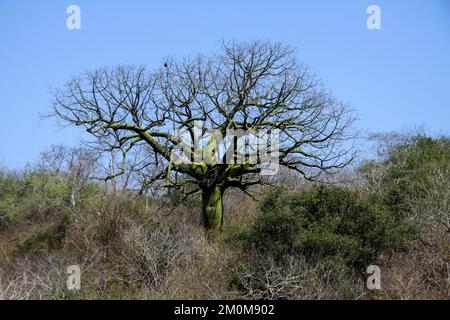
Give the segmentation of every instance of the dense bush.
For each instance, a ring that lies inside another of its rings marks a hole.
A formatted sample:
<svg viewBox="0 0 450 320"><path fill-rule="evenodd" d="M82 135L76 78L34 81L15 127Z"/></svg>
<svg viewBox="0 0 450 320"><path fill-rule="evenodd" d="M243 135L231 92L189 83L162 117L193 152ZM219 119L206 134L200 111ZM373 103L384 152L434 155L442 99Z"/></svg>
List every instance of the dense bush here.
<svg viewBox="0 0 450 320"><path fill-rule="evenodd" d="M342 257L348 264L358 266L374 261L378 253L399 248L406 244L413 233L412 227L405 222L399 220L355 191L338 187L326 186L318 186L301 192L289 193L277 191L269 194L263 201L261 207L262 214L257 218L253 226L238 234L237 238L241 240L245 248L254 248L259 252L266 253L272 257L281 258L287 254L302 254L310 261L315 261L328 257Z"/></svg>

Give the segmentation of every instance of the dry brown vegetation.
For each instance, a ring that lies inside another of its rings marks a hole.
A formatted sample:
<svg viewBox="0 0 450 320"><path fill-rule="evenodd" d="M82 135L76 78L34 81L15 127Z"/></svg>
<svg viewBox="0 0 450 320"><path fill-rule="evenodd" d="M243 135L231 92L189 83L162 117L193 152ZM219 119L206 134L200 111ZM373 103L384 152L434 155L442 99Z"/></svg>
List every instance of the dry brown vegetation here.
<svg viewBox="0 0 450 320"><path fill-rule="evenodd" d="M227 210L223 235L214 239L205 236L201 219L201 209L195 198L176 203L161 198L138 196L131 191L107 188L90 179L92 162L86 161L89 157L77 151L70 157L72 164L65 159L70 152L63 152L59 160L49 165L48 159L35 168L21 174L0 173L0 299L291 299L446 299L450 297L449 175L448 140L424 140L403 141L404 147L390 147L387 157L365 164L353 178L359 182L349 189L362 193L362 199L369 195L376 195L376 205L400 213L405 222L415 227L415 235L405 248L384 250L365 263L377 262L382 271L382 291L370 291L365 288L366 269L349 264L338 255L312 259L300 251L289 251L281 257L271 255L257 247L245 247L233 238L244 229L253 230L254 223L262 216L261 199L267 199L266 189L254 190L259 202L236 190L229 190L224 197L224 205ZM67 290L67 266L77 263L81 268L81 290ZM278 183L299 189L311 189L311 185L293 177L284 176ZM426 156L422 162L413 157L423 151ZM436 151L437 157L428 156Z"/></svg>

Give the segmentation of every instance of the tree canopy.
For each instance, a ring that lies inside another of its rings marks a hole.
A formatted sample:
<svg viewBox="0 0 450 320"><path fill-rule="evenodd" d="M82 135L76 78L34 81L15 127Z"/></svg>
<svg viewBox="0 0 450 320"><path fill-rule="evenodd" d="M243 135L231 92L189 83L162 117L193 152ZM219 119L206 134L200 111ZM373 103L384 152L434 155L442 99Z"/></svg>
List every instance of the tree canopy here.
<svg viewBox="0 0 450 320"><path fill-rule="evenodd" d="M116 151L120 156L120 169L111 171L107 180L130 171L140 176L141 191L151 187L175 188L187 194L202 192L204 221L207 228L220 229L223 221L222 196L228 187L237 187L245 191L248 187L265 181L262 172L267 161L297 172L307 179L315 179L323 172L333 172L342 168L351 161L353 155L347 140L352 137L351 126L354 118L348 107L334 98L308 68L297 60L295 50L284 44L257 41L242 43L223 43L219 51L211 56L200 56L179 60L167 59L158 70L150 71L144 66L122 66L100 69L82 74L69 81L64 88L54 91L53 114L71 124L82 126L94 137L99 149L106 152ZM261 156L261 148L255 151L251 140L263 141L265 158Z"/></svg>

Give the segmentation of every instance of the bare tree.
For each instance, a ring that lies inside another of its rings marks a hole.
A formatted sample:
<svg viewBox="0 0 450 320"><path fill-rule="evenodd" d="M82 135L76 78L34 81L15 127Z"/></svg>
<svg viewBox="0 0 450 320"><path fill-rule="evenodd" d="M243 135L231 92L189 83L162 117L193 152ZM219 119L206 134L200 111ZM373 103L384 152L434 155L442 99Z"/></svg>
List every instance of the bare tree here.
<svg viewBox="0 0 450 320"><path fill-rule="evenodd" d="M97 165L99 158L99 154L93 150L81 148L72 148L62 145L52 145L48 150L41 153L41 158L39 164L40 168L56 175L61 182L66 181L69 188L70 186L70 202L73 207L75 207L81 190L89 180L96 176L96 171L98 171Z"/></svg>
<svg viewBox="0 0 450 320"><path fill-rule="evenodd" d="M140 176L143 190L151 186L159 188L175 188L188 195L201 191L204 224L207 229L220 230L223 223L222 196L227 188L236 187L246 191L248 187L265 182L261 174L265 164L259 156L252 158L249 137L244 133L252 131L278 132L279 138L277 145L269 138L265 152L280 165L299 173L308 179L316 179L321 172L331 172L343 168L353 157L348 141L351 137L350 127L353 121L352 114L345 105L335 100L323 87L320 81L302 64L296 60L294 50L282 44L265 42L237 43L223 43L220 52L210 57L200 56L178 62L169 60L158 70L148 73L145 67L122 66L97 70L72 79L64 88L54 93L53 114L74 125L83 126L93 136L101 149L107 151L116 150L121 159L119 170L106 177L110 179L131 170ZM240 132L229 139L229 131ZM214 134L202 139L213 128ZM174 160L174 154L178 154L178 161Z"/></svg>

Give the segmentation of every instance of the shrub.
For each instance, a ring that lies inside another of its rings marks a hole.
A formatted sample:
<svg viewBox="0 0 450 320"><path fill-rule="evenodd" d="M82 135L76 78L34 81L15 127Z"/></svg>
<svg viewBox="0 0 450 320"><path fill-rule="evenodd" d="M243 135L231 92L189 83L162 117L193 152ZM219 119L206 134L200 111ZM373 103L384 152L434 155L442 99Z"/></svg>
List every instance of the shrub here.
<svg viewBox="0 0 450 320"><path fill-rule="evenodd" d="M425 197L429 188L433 186L434 182L429 178L435 176L436 168L448 168L450 163L450 139L446 137L434 138L420 134L408 138L404 141L391 146L386 150L384 155L385 159L378 161L369 161L363 164L359 170L366 179L372 192L375 192L383 203L393 211L407 215L411 212L409 202L411 197L418 199Z"/></svg>
<svg viewBox="0 0 450 320"><path fill-rule="evenodd" d="M74 206L75 200L82 201L87 199L98 192L99 188L94 183L85 183L80 186L76 186L75 177L62 173L57 174L38 170L33 170L20 175L5 174L0 179L0 215L4 223L20 220L37 221L46 219L50 217L61 216L68 212L68 209Z"/></svg>
<svg viewBox="0 0 450 320"><path fill-rule="evenodd" d="M393 216L355 191L337 187L325 186L318 186L305 191L292 193L272 192L263 201L261 207L262 214L257 218L253 226L238 233L232 238L240 240L245 247L254 248L258 251L277 259L289 254L302 254L310 261L318 261L324 258L336 257L344 259L348 265L358 266L373 261L379 253L403 247L408 241L413 233L412 227Z"/></svg>

